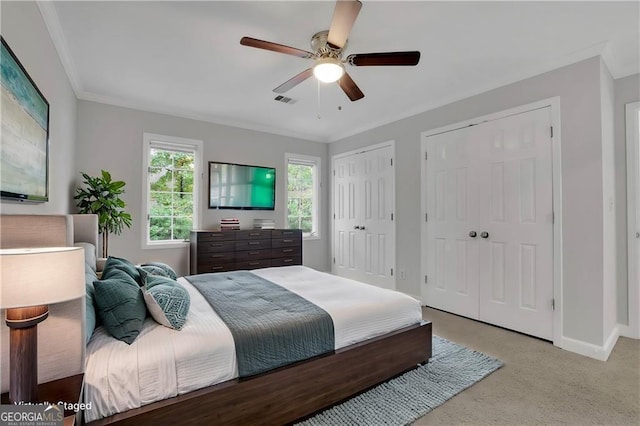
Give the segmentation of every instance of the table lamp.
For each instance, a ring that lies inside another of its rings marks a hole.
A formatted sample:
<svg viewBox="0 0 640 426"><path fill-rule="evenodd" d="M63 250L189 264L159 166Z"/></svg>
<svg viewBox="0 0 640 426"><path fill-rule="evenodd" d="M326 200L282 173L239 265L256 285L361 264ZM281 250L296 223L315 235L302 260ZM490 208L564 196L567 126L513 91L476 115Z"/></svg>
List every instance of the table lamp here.
<svg viewBox="0 0 640 426"><path fill-rule="evenodd" d="M48 305L67 301L78 298L85 294L84 275L84 250L80 247L49 247L41 248L7 249L0 250L0 309L6 309L6 323L10 330L10 365L9 394L10 402L16 404L20 403L37 402L38 375L37 338L37 324L49 317Z"/></svg>

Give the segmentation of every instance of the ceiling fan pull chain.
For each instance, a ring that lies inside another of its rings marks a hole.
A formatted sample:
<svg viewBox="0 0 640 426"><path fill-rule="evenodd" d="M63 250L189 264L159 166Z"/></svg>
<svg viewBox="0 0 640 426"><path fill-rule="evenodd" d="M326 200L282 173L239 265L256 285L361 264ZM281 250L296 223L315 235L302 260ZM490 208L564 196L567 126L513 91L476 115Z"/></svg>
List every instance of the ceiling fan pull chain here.
<svg viewBox="0 0 640 426"><path fill-rule="evenodd" d="M317 119L321 119L320 110L320 82L321 81L317 80Z"/></svg>

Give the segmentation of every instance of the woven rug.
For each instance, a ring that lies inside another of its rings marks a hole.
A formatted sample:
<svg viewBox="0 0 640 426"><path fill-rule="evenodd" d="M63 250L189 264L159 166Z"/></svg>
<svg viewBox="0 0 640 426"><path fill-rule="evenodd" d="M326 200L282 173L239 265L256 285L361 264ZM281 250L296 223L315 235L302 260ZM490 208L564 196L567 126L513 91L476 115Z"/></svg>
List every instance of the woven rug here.
<svg viewBox="0 0 640 426"><path fill-rule="evenodd" d="M428 364L421 366L342 403L326 410L298 424L302 426L339 425L367 426L380 425L406 425L418 419L465 389L471 386L502 366L502 361L482 353L477 352L437 336L433 336L433 355Z"/></svg>

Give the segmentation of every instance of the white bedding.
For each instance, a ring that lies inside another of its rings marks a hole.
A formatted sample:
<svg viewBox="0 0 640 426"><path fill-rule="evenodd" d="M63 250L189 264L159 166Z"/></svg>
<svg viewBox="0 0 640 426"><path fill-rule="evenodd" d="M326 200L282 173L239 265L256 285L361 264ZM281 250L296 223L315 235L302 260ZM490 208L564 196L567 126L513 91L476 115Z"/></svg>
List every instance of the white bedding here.
<svg viewBox="0 0 640 426"><path fill-rule="evenodd" d="M86 403L91 402L91 409L85 412L85 420L90 421L235 378L238 376L233 338L230 331L204 298L186 279L180 277L179 281L188 290L191 297L191 306L185 325L180 332L159 325L150 318L146 319L141 333L131 345L114 339L101 327L97 328L87 347L84 396ZM401 293L387 290L300 266L259 269L250 271L298 294L327 311L333 319L337 349L420 322L421 310L419 301Z"/></svg>

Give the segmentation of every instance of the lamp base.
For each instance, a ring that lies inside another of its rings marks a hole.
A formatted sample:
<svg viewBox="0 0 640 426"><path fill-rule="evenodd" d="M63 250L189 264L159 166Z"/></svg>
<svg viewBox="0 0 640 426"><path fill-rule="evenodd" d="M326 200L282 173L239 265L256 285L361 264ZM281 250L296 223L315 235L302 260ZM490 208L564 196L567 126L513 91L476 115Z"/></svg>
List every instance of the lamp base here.
<svg viewBox="0 0 640 426"><path fill-rule="evenodd" d="M31 307L6 309L6 323L10 330L10 362L9 399L12 404L38 402L37 330L37 324L45 320L48 316L48 305L42 305Z"/></svg>

